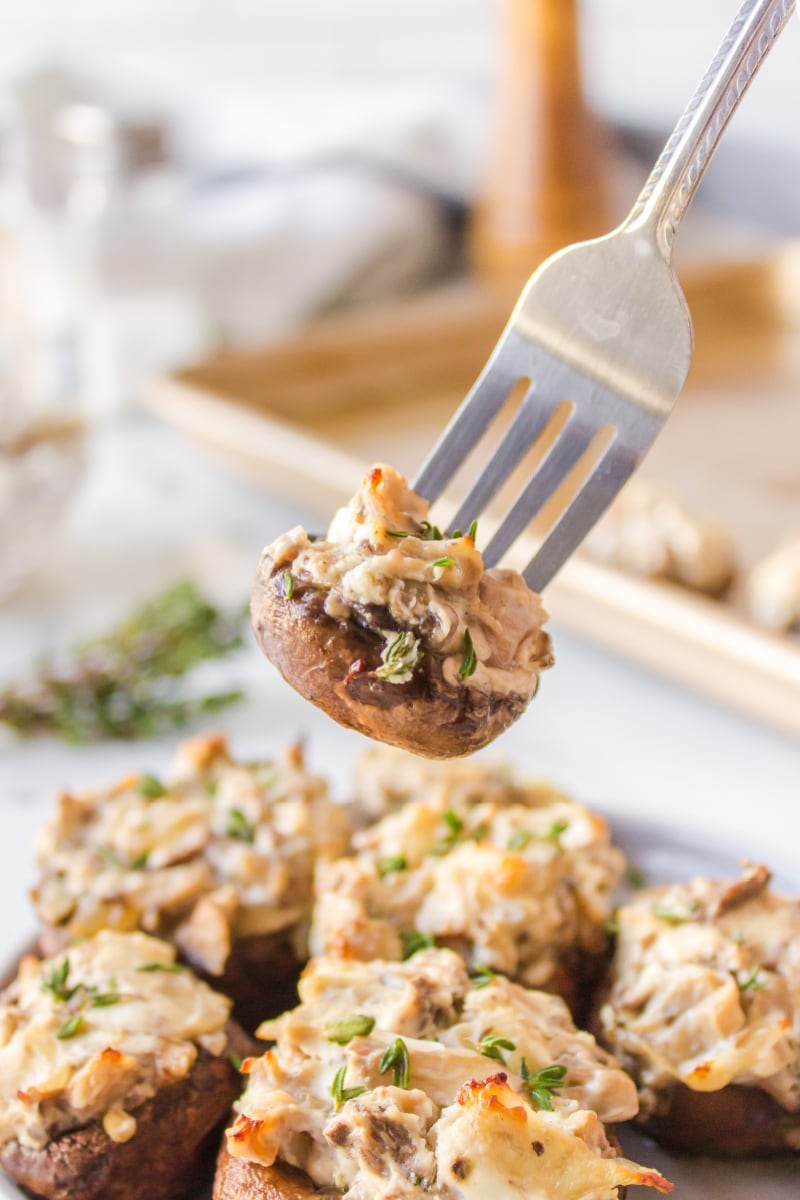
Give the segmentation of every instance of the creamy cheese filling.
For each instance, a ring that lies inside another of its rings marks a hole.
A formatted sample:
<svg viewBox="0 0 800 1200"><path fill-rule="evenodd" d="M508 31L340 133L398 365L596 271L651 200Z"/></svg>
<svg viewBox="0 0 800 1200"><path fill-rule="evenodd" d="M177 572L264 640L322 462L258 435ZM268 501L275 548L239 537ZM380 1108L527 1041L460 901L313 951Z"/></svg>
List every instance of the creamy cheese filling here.
<svg viewBox="0 0 800 1200"><path fill-rule="evenodd" d="M301 982L299 1007L262 1027L260 1034L277 1042L263 1057L245 1062L249 1085L236 1107L239 1115L227 1135L230 1153L267 1166L279 1160L304 1169L319 1187L339 1187L350 1200L410 1197L534 1197L543 1200L616 1200L615 1188L629 1181L670 1188L660 1176L614 1156L601 1121L627 1119L636 1111L635 1086L588 1033L576 1031L562 1000L526 990L502 978L471 980L461 959L448 950L425 950L404 963L345 961L331 958L313 959Z"/></svg>
<svg viewBox="0 0 800 1200"><path fill-rule="evenodd" d="M549 987L568 952L600 953L606 946L605 926L613 911L613 891L624 875L624 855L611 842L607 823L585 808L542 788L530 788L526 804L518 801L524 790L518 786L508 793L510 799L459 803L456 792L446 788L438 799L411 801L354 836L355 856L321 863L316 878L317 897L310 940L313 953L333 952L359 958L400 959L413 938L421 934L459 949L472 963L483 963L530 986Z"/></svg>
<svg viewBox="0 0 800 1200"><path fill-rule="evenodd" d="M678 1081L697 1091L716 1091L733 1082L763 1089L790 1111L800 1111L800 903L771 893L765 868L753 868L735 885L698 879L690 883L647 890L618 912L619 931L612 992L600 1015L609 1045L638 1075L643 1111L655 1107L659 1091Z"/></svg>
<svg viewBox="0 0 800 1200"><path fill-rule="evenodd" d="M349 831L343 809L329 799L325 782L305 769L299 747L293 747L271 761L239 765L229 755L223 738L202 738L184 744L167 783L146 776L129 776L109 790L59 796L55 816L41 831L36 845L39 882L33 893L38 914L46 924L64 926L72 936L86 936L105 926L169 935L194 962L212 974L223 974L235 938L291 930L301 939L309 915L312 877L317 857L343 852Z"/></svg>
<svg viewBox="0 0 800 1200"><path fill-rule="evenodd" d="M334 619L347 620L354 614L374 622L376 613L389 611L389 629L377 628L385 640L381 678L398 685L408 681L421 655L429 653L441 658L444 681L454 687L461 685L497 694L534 695L540 672L552 663L550 640L542 628L547 618L538 596L527 587L519 572L498 568L486 571L472 536L447 537L427 521L428 503L410 489L403 477L386 465L375 467L349 504L335 515L325 539L312 540L300 526L279 538L265 552L275 568L290 574L294 588L311 587L324 591L324 611Z"/></svg>
<svg viewBox="0 0 800 1200"><path fill-rule="evenodd" d="M225 1027L231 1003L195 978L189 971L174 966L174 948L143 934L106 931L73 946L66 954L41 962L31 957L23 960L16 980L0 998L0 1146L12 1140L38 1150L57 1135L99 1118L112 1141L127 1142L136 1132L135 1110L164 1084L180 1080L191 1071L200 1047L215 1055L224 1054L227 1041Z"/></svg>

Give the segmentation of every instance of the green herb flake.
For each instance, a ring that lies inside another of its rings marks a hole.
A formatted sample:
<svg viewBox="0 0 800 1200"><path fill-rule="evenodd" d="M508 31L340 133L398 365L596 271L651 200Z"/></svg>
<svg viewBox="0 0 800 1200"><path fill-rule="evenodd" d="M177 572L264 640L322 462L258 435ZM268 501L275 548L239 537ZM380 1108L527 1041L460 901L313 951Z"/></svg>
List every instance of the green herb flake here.
<svg viewBox="0 0 800 1200"><path fill-rule="evenodd" d="M283 575L283 579L284 595L287 600L291 600L294 597L295 583L294 577L291 572L287 571Z"/></svg>
<svg viewBox="0 0 800 1200"><path fill-rule="evenodd" d="M407 859L402 855L395 855L393 856L386 856L379 858L377 865L378 872L383 877L390 874L407 870L408 866Z"/></svg>
<svg viewBox="0 0 800 1200"><path fill-rule="evenodd" d="M138 973L155 973L160 972L177 974L183 972L185 968L179 963L168 963L152 962L136 967Z"/></svg>
<svg viewBox="0 0 800 1200"><path fill-rule="evenodd" d="M433 935L424 933L418 930L411 930L407 931L401 931L400 936L403 947L402 960L406 961L422 950L435 947L436 943Z"/></svg>
<svg viewBox="0 0 800 1200"><path fill-rule="evenodd" d="M368 1088L362 1085L354 1086L347 1089L344 1085L346 1070L346 1066L342 1065L336 1072L333 1079L331 1089L331 1094L335 1103L335 1109L338 1113L342 1104L367 1092Z"/></svg>
<svg viewBox="0 0 800 1200"><path fill-rule="evenodd" d="M449 828L451 836L455 838L461 835L464 830L464 822L460 815L451 809L443 811L442 818Z"/></svg>
<svg viewBox="0 0 800 1200"><path fill-rule="evenodd" d="M379 1062L379 1073L383 1074L392 1069L392 1081L394 1086L406 1090L410 1089L410 1061L408 1049L403 1039L398 1037L386 1048Z"/></svg>
<svg viewBox="0 0 800 1200"><path fill-rule="evenodd" d="M489 966L482 964L476 964L472 969L471 974L473 981L473 987L476 989L481 989L493 983L496 977L495 973Z"/></svg>
<svg viewBox="0 0 800 1200"><path fill-rule="evenodd" d="M136 871L144 869L147 865L149 857L148 852L144 852L131 859L128 865L130 870Z"/></svg>
<svg viewBox="0 0 800 1200"><path fill-rule="evenodd" d="M437 525L431 523L424 519L421 524L421 530L418 536L424 541L437 541L444 540L445 536Z"/></svg>
<svg viewBox="0 0 800 1200"><path fill-rule="evenodd" d="M508 1039L503 1037L486 1035L481 1039L479 1045L480 1053L484 1056L492 1059L504 1065L506 1060L503 1058L502 1049L511 1052L516 1050L516 1044Z"/></svg>
<svg viewBox="0 0 800 1200"><path fill-rule="evenodd" d="M164 785L155 775L148 773L144 773L139 777L138 784L138 790L141 795L149 800L154 800L162 797L167 794L167 789Z"/></svg>
<svg viewBox="0 0 800 1200"><path fill-rule="evenodd" d="M509 838L507 845L508 851L521 851L525 849L531 841L534 835L527 831L518 831Z"/></svg>
<svg viewBox="0 0 800 1200"><path fill-rule="evenodd" d="M374 671L375 677L399 684L406 683L412 678L413 672L424 656L419 639L409 629L390 636L381 651L381 665Z"/></svg>
<svg viewBox="0 0 800 1200"><path fill-rule="evenodd" d="M451 556L446 556L437 559L432 562L432 567L448 568L455 565L455 561Z"/></svg>
<svg viewBox="0 0 800 1200"><path fill-rule="evenodd" d="M604 922L604 931L610 936L616 936L619 932L619 921L618 917L615 913Z"/></svg>
<svg viewBox="0 0 800 1200"><path fill-rule="evenodd" d="M386 536L401 539L410 537L414 535L407 531L397 530L385 530Z"/></svg>
<svg viewBox="0 0 800 1200"><path fill-rule="evenodd" d="M67 986L70 970L70 960L66 956L59 965L52 967L48 975L43 975L41 985L42 991L49 993L58 1001L67 1002L74 994L77 989L75 987L71 988Z"/></svg>
<svg viewBox="0 0 800 1200"><path fill-rule="evenodd" d="M647 886L647 877L644 871L640 867L633 863L629 863L626 872L626 878L630 887L638 889Z"/></svg>
<svg viewBox="0 0 800 1200"><path fill-rule="evenodd" d="M242 811L238 808L233 808L228 811L225 828L226 837L252 845L255 840L255 828L247 819Z"/></svg>
<svg viewBox="0 0 800 1200"><path fill-rule="evenodd" d="M562 834L568 830L569 826L569 822L562 819L555 820L545 834L544 839L553 843L560 847L560 841Z"/></svg>
<svg viewBox="0 0 800 1200"><path fill-rule="evenodd" d="M552 1100L555 1091L565 1085L565 1077L568 1069L564 1066L556 1064L530 1072L524 1057L521 1066L521 1074L524 1088L530 1100L540 1109L547 1111L552 1111Z"/></svg>
<svg viewBox="0 0 800 1200"><path fill-rule="evenodd" d="M657 918L670 924L677 925L691 920L697 913L699 906L697 901L693 901L689 904L679 904L669 905L656 902L651 905L651 912Z"/></svg>
<svg viewBox="0 0 800 1200"><path fill-rule="evenodd" d="M84 1018L82 1012L77 1012L70 1015L57 1031L55 1035L58 1040L67 1040L73 1037L82 1029L84 1022Z"/></svg>
<svg viewBox="0 0 800 1200"><path fill-rule="evenodd" d="M756 967L744 982L736 982L740 992L750 991L755 992L761 990L767 986L767 981L761 974L760 968Z"/></svg>
<svg viewBox="0 0 800 1200"><path fill-rule="evenodd" d="M207 779L204 785L204 789L207 796L212 799L216 797L219 787L219 780L211 778L213 779Z"/></svg>
<svg viewBox="0 0 800 1200"><path fill-rule="evenodd" d="M369 1036L375 1025L375 1018L362 1014L353 1014L338 1020L328 1027L326 1034L327 1040L346 1047L353 1038Z"/></svg>
<svg viewBox="0 0 800 1200"><path fill-rule="evenodd" d="M477 669L478 661L470 631L466 628L464 642L464 656L459 670L459 674L462 680L465 680L473 675Z"/></svg>
<svg viewBox="0 0 800 1200"><path fill-rule="evenodd" d="M228 1057L229 1062L235 1071L241 1072L243 1060L241 1056L232 1052Z"/></svg>
<svg viewBox="0 0 800 1200"><path fill-rule="evenodd" d="M90 1002L91 1007L101 1008L113 1006L120 1002L122 998L118 992L114 991L110 991L105 993L99 993L92 995Z"/></svg>
<svg viewBox="0 0 800 1200"><path fill-rule="evenodd" d="M467 536L472 539L473 542L475 542L477 535L478 522L476 518L471 523L468 530Z"/></svg>

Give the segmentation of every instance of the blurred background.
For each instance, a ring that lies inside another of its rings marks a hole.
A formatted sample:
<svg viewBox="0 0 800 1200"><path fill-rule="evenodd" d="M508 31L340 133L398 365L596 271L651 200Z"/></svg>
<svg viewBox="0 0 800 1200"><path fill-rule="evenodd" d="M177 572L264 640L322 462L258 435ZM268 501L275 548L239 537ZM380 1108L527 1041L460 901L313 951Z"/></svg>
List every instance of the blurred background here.
<svg viewBox="0 0 800 1200"><path fill-rule="evenodd" d="M3 679L13 679L42 651L98 632L179 576L190 575L220 604L242 601L259 546L298 518L318 527L376 457L411 471L466 390L501 329L518 288L543 256L576 238L603 233L625 214L732 18L736 0L705 0L358 0L114 0L7 0L0 11L0 627ZM553 587L551 607L565 628L795 736L800 735L800 552L796 541L760 609L749 592L751 569L800 530L797 466L800 299L800 27L793 21L737 114L680 234L678 264L697 327L697 356L687 395L648 468L657 492L635 505L634 521Z"/></svg>

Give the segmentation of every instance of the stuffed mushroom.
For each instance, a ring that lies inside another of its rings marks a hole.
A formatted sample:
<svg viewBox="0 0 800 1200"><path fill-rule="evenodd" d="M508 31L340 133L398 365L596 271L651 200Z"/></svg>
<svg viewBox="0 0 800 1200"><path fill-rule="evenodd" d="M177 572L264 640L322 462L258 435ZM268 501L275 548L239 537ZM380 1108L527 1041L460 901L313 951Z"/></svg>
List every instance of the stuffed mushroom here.
<svg viewBox="0 0 800 1200"><path fill-rule="evenodd" d="M247 1054L252 1042L229 1021L230 1002L176 964L174 948L145 934L104 931L50 960L23 959L16 979L0 997L0 1166L19 1184L32 1194L54 1200L165 1200L183 1194L206 1175L209 1139L224 1119L241 1085L235 1058Z"/></svg>
<svg viewBox="0 0 800 1200"><path fill-rule="evenodd" d="M139 929L168 938L194 970L234 999L236 1017L249 1028L294 1002L297 974L306 957L313 873L318 859L344 852L350 827L343 808L330 800L325 781L305 768L300 747L294 746L268 761L241 764L230 758L224 738L207 736L185 742L167 781L145 774L129 775L112 788L59 796L55 815L40 832L37 844L38 881L33 892L37 913L46 926L41 943L48 954L102 928Z"/></svg>
<svg viewBox="0 0 800 1200"><path fill-rule="evenodd" d="M629 1118L636 1110L635 1089L628 1078L588 1033L576 1031L560 998L523 989L501 977L471 980L460 957L447 950L425 950L403 964L313 959L301 983L301 1005L259 1031L277 1044L263 1056L243 1064L249 1080L219 1158L214 1200L236 1200L241 1197L302 1200L321 1194L359 1200L380 1195L404 1200L530 1197L539 1200L615 1200L627 1183L670 1191L672 1186L657 1172L624 1159L603 1124Z"/></svg>
<svg viewBox="0 0 800 1200"><path fill-rule="evenodd" d="M491 968L525 985L560 993L578 1015L600 972L605 969L608 944L607 924L614 911L614 891L625 873L625 857L613 843L605 820L551 788L507 777L504 791L496 774L490 799L481 799L484 768L473 766L477 785L469 786L467 764L431 764L420 773L438 777L435 786L418 786L401 806L353 836L353 854L319 864L311 936L312 954L333 953L348 958L400 959L420 945L445 945L460 952L471 965ZM399 752L385 752L387 764L401 765ZM382 755L372 755L373 769Z"/></svg>
<svg viewBox="0 0 800 1200"><path fill-rule="evenodd" d="M769 887L769 871L755 866L732 884L702 880L643 891L617 912L617 947L607 1002L599 1009L603 1041L638 1082L641 1124L658 1141L680 1149L725 1157L740 1157L800 1150L800 901L775 895Z"/></svg>
<svg viewBox="0 0 800 1200"><path fill-rule="evenodd" d="M337 513L324 539L312 537L300 526L279 538L265 549L252 593L253 628L263 651L295 689L342 724L427 757L445 758L468 754L491 741L522 714L536 692L541 672L553 663L550 639L543 629L546 616L538 596L528 588L519 572L501 568L485 569L473 532L446 534L428 521L428 506L391 467L376 466L348 505Z"/></svg>

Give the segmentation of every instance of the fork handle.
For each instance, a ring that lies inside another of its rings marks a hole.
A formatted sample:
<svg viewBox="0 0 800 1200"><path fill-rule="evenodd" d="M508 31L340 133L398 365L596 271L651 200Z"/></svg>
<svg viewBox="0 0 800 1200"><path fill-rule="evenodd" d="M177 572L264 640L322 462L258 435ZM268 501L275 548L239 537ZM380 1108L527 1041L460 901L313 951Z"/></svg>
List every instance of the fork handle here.
<svg viewBox="0 0 800 1200"><path fill-rule="evenodd" d="M663 257L670 263L675 234L728 122L757 71L796 8L796 0L745 0L711 64L661 153L643 189L622 228L631 231L645 231L654 235Z"/></svg>

